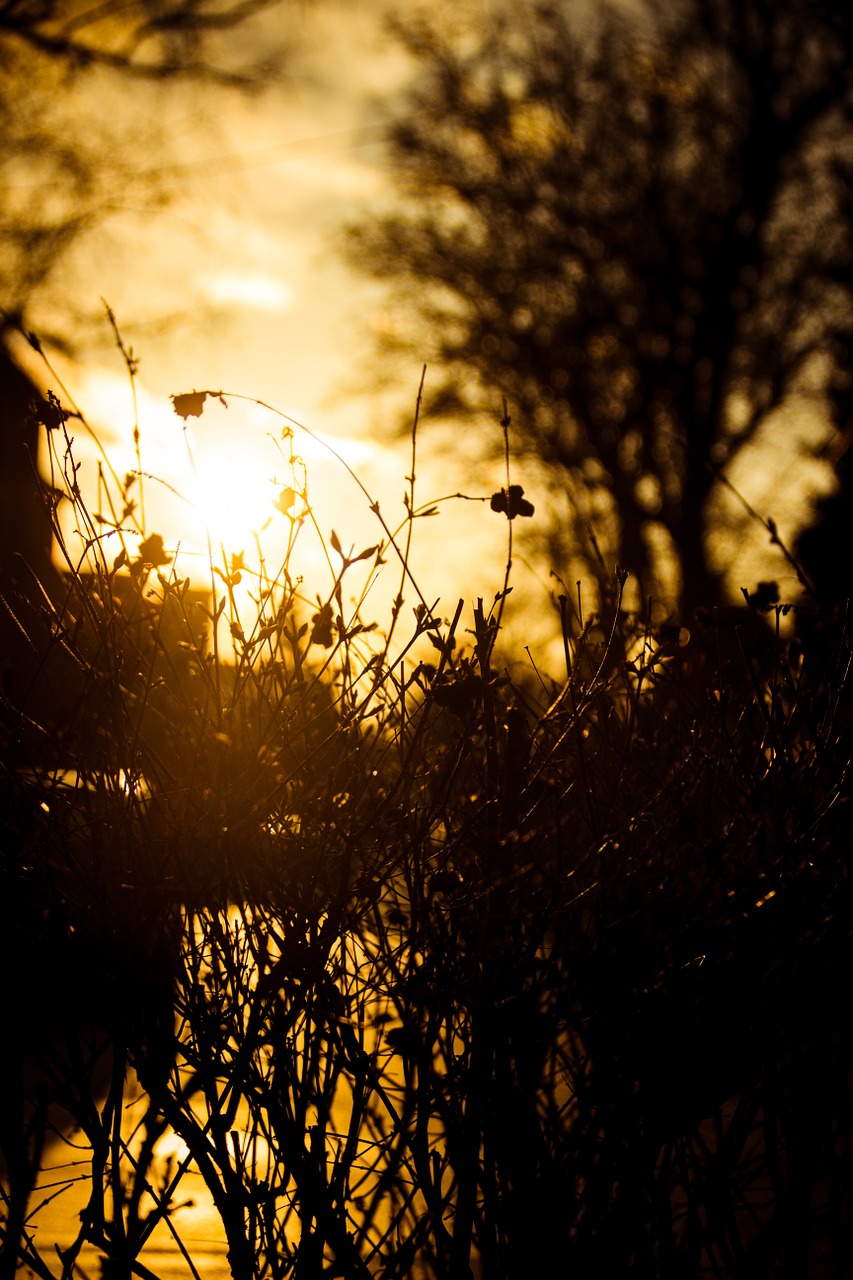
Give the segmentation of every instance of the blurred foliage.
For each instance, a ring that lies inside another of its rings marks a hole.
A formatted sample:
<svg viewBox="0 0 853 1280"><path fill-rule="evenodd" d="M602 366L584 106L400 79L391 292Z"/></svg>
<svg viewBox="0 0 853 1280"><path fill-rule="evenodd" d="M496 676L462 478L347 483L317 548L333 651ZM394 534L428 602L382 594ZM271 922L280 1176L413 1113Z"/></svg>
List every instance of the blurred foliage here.
<svg viewBox="0 0 853 1280"><path fill-rule="evenodd" d="M141 0L128 4L115 0L92 6L74 0L5 0L0 6L0 330L20 322L31 296L81 234L116 210L144 206L153 211L167 196L167 179L158 166L156 126L149 114L142 135L132 131L125 98L131 81L168 85L195 80L247 91L260 89L280 73L288 48L285 38L250 36L251 21L273 8L277 0ZM77 90L93 83L98 87L86 107Z"/></svg>
<svg viewBox="0 0 853 1280"><path fill-rule="evenodd" d="M684 609L721 599L721 584L710 554L710 509L719 476L774 410L794 394L813 397L832 419L853 377L853 258L851 113L853 109L853 25L847 5L809 0L695 0L667 8L599 9L580 18L569 7L540 1L476 18L399 22L396 32L415 61L415 75L391 134L390 168L400 202L370 215L350 231L349 250L356 265L390 281L409 318L385 325L379 360L401 348L437 365L440 379L429 410L455 419L509 399L519 438L553 469L555 485L568 489L568 524L554 529L554 560L574 549L606 585L616 562L637 576L643 594L661 598L674 561Z"/></svg>
<svg viewBox="0 0 853 1280"><path fill-rule="evenodd" d="M60 62L71 72L99 65L130 75L156 79L185 76L251 87L270 62L248 55L233 38L236 30L254 15L269 7L271 0L175 0L165 5L156 0L133 0L129 5L112 0L94 7L74 0L47 0L46 4L27 0L7 0L0 9L0 29L5 43L13 49L23 48ZM211 50L211 37L227 36Z"/></svg>

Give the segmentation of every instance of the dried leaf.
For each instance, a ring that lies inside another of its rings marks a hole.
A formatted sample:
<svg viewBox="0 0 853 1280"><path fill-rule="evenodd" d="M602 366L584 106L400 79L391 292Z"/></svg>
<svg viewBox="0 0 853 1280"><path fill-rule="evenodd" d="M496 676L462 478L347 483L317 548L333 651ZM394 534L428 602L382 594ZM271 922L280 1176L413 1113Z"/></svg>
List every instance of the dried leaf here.
<svg viewBox="0 0 853 1280"><path fill-rule="evenodd" d="M333 620L333 612L331 604L325 603L312 617L313 626L309 643L320 645L325 648L331 648L333 644L332 624Z"/></svg>
<svg viewBox="0 0 853 1280"><path fill-rule="evenodd" d="M379 549L378 544L367 548L353 558L351 563L355 563L372 557Z"/></svg>
<svg viewBox="0 0 853 1280"><path fill-rule="evenodd" d="M291 488L288 487L281 490L277 500L273 504L276 510L285 515L289 513L296 500L296 492Z"/></svg>
<svg viewBox="0 0 853 1280"><path fill-rule="evenodd" d="M200 417L203 411L204 404L208 394L206 391L195 392L173 395L171 399L175 413L180 416L186 421L190 416Z"/></svg>
<svg viewBox="0 0 853 1280"><path fill-rule="evenodd" d="M171 564L171 557L166 554L162 536L156 533L151 535L140 543L138 550L139 562L155 566Z"/></svg>
<svg viewBox="0 0 853 1280"><path fill-rule="evenodd" d="M510 521L517 516L530 517L534 514L534 505L527 500L523 498L524 488L519 485L510 485L508 489L504 488L491 496L490 506L493 511L505 514Z"/></svg>

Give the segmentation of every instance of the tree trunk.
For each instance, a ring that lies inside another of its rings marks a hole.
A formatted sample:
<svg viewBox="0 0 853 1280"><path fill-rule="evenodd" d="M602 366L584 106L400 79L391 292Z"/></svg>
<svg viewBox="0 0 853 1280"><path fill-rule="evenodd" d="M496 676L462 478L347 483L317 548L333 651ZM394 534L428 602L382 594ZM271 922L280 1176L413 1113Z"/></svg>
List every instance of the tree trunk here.
<svg viewBox="0 0 853 1280"><path fill-rule="evenodd" d="M710 567L708 551L708 524L707 507L713 480L698 459L690 459L687 466L682 495L680 519L676 528L671 530L679 553L682 578L680 609L681 617L687 620L697 607L711 608L725 602L723 577Z"/></svg>
<svg viewBox="0 0 853 1280"><path fill-rule="evenodd" d="M37 388L14 361L0 338L0 579L6 584L13 583L26 585L31 576L23 565L22 559L43 583L49 585L54 575L51 556L52 534L37 475L38 429L36 414L44 400Z"/></svg>

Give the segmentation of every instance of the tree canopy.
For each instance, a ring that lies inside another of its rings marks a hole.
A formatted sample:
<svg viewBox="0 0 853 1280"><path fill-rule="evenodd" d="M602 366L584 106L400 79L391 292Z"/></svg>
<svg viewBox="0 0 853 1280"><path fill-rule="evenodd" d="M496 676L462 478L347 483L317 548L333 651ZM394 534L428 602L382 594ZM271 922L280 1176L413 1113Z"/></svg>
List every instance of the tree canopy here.
<svg viewBox="0 0 853 1280"><path fill-rule="evenodd" d="M122 118L121 86L131 81L152 82L205 81L247 90L267 85L284 60L285 42L244 38L249 20L274 6L276 0L110 0L95 5L81 0L0 0L0 329L20 322L26 305L57 263L82 233L117 207L164 196L155 156L148 154L150 140L111 133L113 122ZM80 79L100 74L100 110L81 121L68 115L68 101Z"/></svg>
<svg viewBox="0 0 853 1280"><path fill-rule="evenodd" d="M568 489L574 527L562 530L564 544L580 544L588 521L610 571L616 562L636 576L643 594L659 594L665 564L677 567L676 601L684 608L717 602L723 588L711 554L710 506L721 472L785 398L805 389L825 400L828 412L853 373L853 240L851 236L853 165L853 22L845 5L808 0L692 0L661 16L625 17L607 9L583 31L566 7L533 0L521 21L508 12L472 36L421 22L397 27L418 68L391 137L391 163L401 201L351 230L354 260L392 282L416 318L409 345L443 371L434 406L455 417L509 400L517 439L553 467Z"/></svg>
<svg viewBox="0 0 853 1280"><path fill-rule="evenodd" d="M7 51L23 50L61 61L69 70L101 66L135 76L159 79L190 76L244 86L253 84L260 69L271 64L246 55L243 49L221 44L211 57L211 38L231 34L250 17L270 7L270 0L133 0L126 4L116 0L90 5L79 0L4 0L0 7L0 38Z"/></svg>

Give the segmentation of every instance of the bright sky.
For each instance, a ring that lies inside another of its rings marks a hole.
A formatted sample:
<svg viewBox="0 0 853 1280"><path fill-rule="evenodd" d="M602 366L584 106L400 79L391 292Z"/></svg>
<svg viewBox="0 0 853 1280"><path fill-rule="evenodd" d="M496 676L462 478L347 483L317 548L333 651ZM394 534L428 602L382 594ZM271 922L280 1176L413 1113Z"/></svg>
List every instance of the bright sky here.
<svg viewBox="0 0 853 1280"><path fill-rule="evenodd" d="M170 549L180 542L183 572L205 555L208 531L214 548L253 556L254 534L261 530L270 562L283 542L284 523L272 506L287 472L277 440L284 422L274 413L227 393L256 398L328 439L362 481L392 527L401 522L411 446L388 432L398 413L414 410L421 370L417 361L394 394L363 392L372 326L382 314L383 294L345 265L333 241L341 226L386 189L380 133L390 113L389 97L404 82L409 67L381 24L388 0L316 0L315 5L297 5L299 38L291 79L259 101L243 101L208 89L178 92L164 100L133 88L121 105L134 131L142 118L169 134L169 155L177 157L178 197L156 214L123 207L81 245L56 282L78 311L96 313L104 297L139 362L136 388L143 470L168 483L144 482L147 528L161 533ZM423 593L450 617L458 597L490 599L503 584L507 525L481 502L443 505L441 518L420 522L413 560ZM134 404L129 379L105 318L82 361L57 365L69 392L94 427L118 475L137 468L132 443ZM364 494L330 452L296 427L293 448L306 462L312 506L324 537L334 528L346 546L370 546L382 536ZM472 468L471 449L439 457L423 438L416 499L422 502L457 491L486 496L502 483L499 463ZM192 474L181 421L172 410L170 395L196 389L223 390L229 408L209 402L201 419L189 419L188 432L197 473ZM97 451L80 428L75 446L84 463L82 479L96 475ZM540 617L530 630L549 629L547 584L530 579ZM304 537L305 575L328 573L318 545ZM400 585L390 566L375 596L379 616ZM174 325L159 325L160 317L178 316Z"/></svg>
<svg viewBox="0 0 853 1280"><path fill-rule="evenodd" d="M228 554L252 551L253 535L261 528L273 559L277 529L273 504L287 471L276 443L283 419L228 392L257 398L331 440L394 525L400 519L410 450L386 431L401 406L413 409L421 370L416 363L393 395L355 393L384 301L380 290L346 268L333 242L340 226L386 190L380 128L409 69L381 22L393 0L315 0L315 5L286 4L275 12L299 31L291 79L256 102L194 87L172 94L126 88L126 99L112 101L118 118L126 114L129 138L165 135L177 198L157 213L125 205L83 243L57 282L80 312L96 313L101 297L108 301L140 364L136 386L143 468L182 493L185 502L152 480L144 484L148 530L161 532L168 547L181 543L182 564L205 553L206 534ZM502 585L507 525L481 503L448 504L440 519L422 522L414 562L424 593L450 616L458 596L490 598ZM117 473L136 468L131 438L135 414L129 381L105 320L99 332L100 346L61 370L69 391L98 431ZM335 527L345 545L375 543L380 535L363 494L331 454L297 429L294 446L308 467L312 505L324 537ZM471 449L437 456L425 437L418 472L421 501L455 491L486 496L502 483L500 467L473 463ZM547 567L536 575L517 562L516 591L537 606L526 622L525 643L549 631ZM191 469L181 421L172 411L169 395L196 389L224 390L229 408L210 404L188 427L196 474ZM85 474L94 475L95 453L79 434ZM768 492L778 485L771 453L766 459ZM307 554L306 572L323 570L318 550ZM388 599L397 589L397 576L388 582Z"/></svg>

